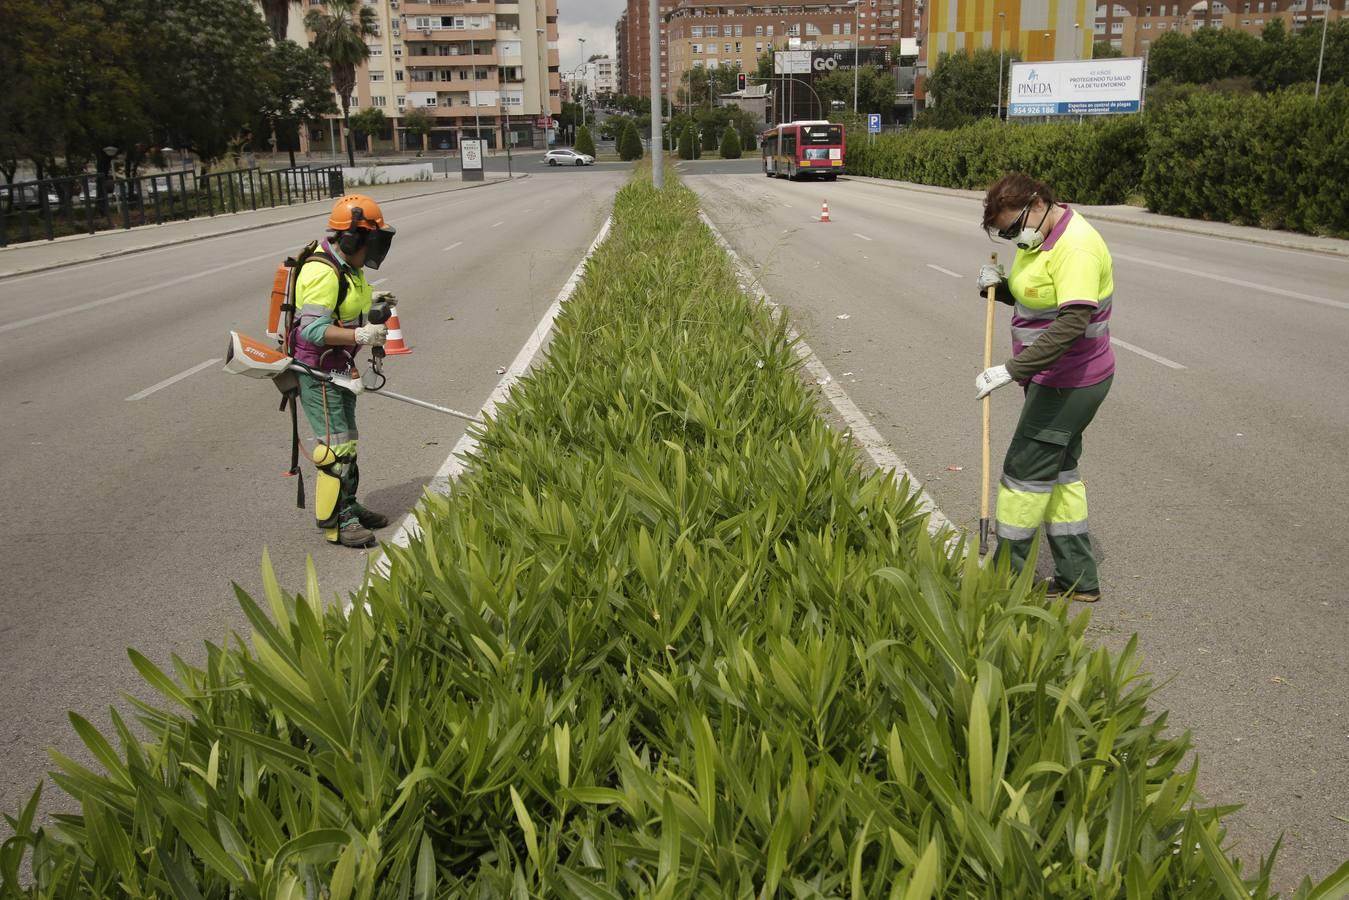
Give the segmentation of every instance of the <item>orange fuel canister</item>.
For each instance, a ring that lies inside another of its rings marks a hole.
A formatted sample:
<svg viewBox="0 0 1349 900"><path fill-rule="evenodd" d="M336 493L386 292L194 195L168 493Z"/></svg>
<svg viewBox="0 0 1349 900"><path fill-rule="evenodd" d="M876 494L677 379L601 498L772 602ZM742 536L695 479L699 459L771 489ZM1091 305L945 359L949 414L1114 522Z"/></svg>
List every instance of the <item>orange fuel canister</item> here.
<svg viewBox="0 0 1349 900"><path fill-rule="evenodd" d="M267 333L275 338L282 339L282 307L287 301L287 295L290 282L291 268L283 263L278 266L271 290L268 315Z"/></svg>

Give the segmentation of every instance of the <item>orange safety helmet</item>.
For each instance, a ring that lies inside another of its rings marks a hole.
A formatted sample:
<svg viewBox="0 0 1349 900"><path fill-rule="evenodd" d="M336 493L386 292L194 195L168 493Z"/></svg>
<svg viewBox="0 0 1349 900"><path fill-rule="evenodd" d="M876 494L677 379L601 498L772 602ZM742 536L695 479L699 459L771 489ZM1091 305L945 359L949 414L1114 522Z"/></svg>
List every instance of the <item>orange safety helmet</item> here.
<svg viewBox="0 0 1349 900"><path fill-rule="evenodd" d="M384 228L386 224L378 203L370 196L359 194L347 194L336 201L332 209L327 223L329 228L335 231L342 232L358 228L368 230L375 230Z"/></svg>
<svg viewBox="0 0 1349 900"><path fill-rule="evenodd" d="M370 196L359 194L349 194L340 198L333 207L328 220L328 227L336 233L338 246L344 255L350 257L362 249L366 250L364 266L373 269L378 269L388 252L396 229L385 221L378 203Z"/></svg>

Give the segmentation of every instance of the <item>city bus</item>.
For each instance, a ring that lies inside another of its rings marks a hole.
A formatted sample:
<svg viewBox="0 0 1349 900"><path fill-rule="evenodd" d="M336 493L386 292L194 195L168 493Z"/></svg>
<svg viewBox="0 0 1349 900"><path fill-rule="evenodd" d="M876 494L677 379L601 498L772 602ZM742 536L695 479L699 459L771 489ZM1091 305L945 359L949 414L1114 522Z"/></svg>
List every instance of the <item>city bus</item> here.
<svg viewBox="0 0 1349 900"><path fill-rule="evenodd" d="M768 177L784 177L794 180L808 176L832 181L845 171L844 126L821 120L808 120L781 124L762 133L760 140L764 172Z"/></svg>

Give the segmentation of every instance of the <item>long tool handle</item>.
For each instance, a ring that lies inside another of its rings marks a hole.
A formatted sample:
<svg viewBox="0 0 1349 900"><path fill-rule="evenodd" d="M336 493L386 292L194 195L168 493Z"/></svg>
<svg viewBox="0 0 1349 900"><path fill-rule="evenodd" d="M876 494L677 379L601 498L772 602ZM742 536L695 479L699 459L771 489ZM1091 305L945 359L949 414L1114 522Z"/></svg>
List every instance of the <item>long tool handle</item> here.
<svg viewBox="0 0 1349 900"><path fill-rule="evenodd" d="M364 392L364 396L383 396L413 405L462 419L479 425L484 424L483 420L469 414L383 389Z"/></svg>
<svg viewBox="0 0 1349 900"><path fill-rule="evenodd" d="M989 544L991 459L991 393L982 399L981 496L980 500L979 551L981 556L987 553ZM987 293L984 342L983 365L985 370L992 366L992 353L995 312L995 297L997 286L989 286ZM991 257L991 264L997 266L997 255L995 251Z"/></svg>

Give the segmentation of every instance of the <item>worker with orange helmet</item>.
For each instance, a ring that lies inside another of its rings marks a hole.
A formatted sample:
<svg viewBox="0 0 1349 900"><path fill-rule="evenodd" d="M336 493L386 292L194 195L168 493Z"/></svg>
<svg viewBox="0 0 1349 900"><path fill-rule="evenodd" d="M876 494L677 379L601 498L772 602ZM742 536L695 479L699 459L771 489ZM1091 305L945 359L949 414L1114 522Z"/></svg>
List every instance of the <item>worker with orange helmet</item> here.
<svg viewBox="0 0 1349 900"><path fill-rule="evenodd" d="M361 347L384 345L388 327L366 321L375 297L362 269L378 269L387 255L396 229L386 223L379 205L367 195L349 194L336 201L327 221L328 232L318 251L304 261L295 284L296 326L290 340L295 359L314 369L347 374L352 370ZM316 522L329 542L351 547L367 547L377 543L373 530L389 525L388 518L361 505L356 499L359 477L357 458L356 394L307 374L299 374L300 402L315 436L313 459L318 468L315 505ZM382 293L380 299L393 302L392 296Z"/></svg>

